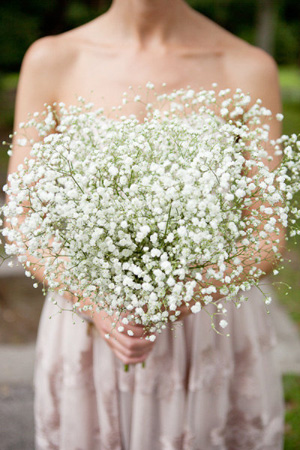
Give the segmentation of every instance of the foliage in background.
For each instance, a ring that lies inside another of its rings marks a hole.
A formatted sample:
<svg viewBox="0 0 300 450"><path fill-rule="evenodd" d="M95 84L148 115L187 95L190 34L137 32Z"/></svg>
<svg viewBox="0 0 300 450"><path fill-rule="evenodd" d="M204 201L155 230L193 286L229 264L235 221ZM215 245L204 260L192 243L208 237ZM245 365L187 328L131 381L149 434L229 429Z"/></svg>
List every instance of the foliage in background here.
<svg viewBox="0 0 300 450"><path fill-rule="evenodd" d="M29 45L41 35L41 23L46 12L42 2L31 2L25 1L22 3L15 0L1 2L0 9L0 63L1 71L13 71L18 70L25 52Z"/></svg>
<svg viewBox="0 0 300 450"><path fill-rule="evenodd" d="M286 410L285 419L285 437L284 450L299 450L300 446L300 429L299 425L300 421L300 377L297 375L285 375L283 378L283 382L285 401Z"/></svg>

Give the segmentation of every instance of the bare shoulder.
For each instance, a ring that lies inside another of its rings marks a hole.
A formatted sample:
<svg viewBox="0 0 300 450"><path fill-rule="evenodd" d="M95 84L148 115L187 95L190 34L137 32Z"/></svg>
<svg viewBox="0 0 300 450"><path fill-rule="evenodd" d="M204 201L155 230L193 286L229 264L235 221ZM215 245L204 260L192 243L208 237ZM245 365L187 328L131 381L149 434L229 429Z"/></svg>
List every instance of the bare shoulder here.
<svg viewBox="0 0 300 450"><path fill-rule="evenodd" d="M58 36L48 36L37 40L30 46L25 55L23 63L30 65L33 68L40 64L41 62L45 63L49 63L53 59L57 46L58 40Z"/></svg>
<svg viewBox="0 0 300 450"><path fill-rule="evenodd" d="M70 63L75 56L76 52L76 48L69 36L62 34L61 35L49 36L39 39L30 46L24 58L23 65L28 71L39 71L40 76L48 74L52 76L59 75L66 65Z"/></svg>
<svg viewBox="0 0 300 450"><path fill-rule="evenodd" d="M216 48L223 57L224 69L226 76L232 84L238 83L238 87L252 90L255 87L270 81L274 83L278 82L277 66L273 58L263 50L250 44L236 36L209 19L202 16L201 18L207 35L212 48Z"/></svg>
<svg viewBox="0 0 300 450"><path fill-rule="evenodd" d="M226 71L233 86L241 88L245 92L250 93L253 99L261 98L266 106L277 112L280 110L280 93L278 71L277 65L273 57L263 50L234 37L230 45L225 53L225 61Z"/></svg>
<svg viewBox="0 0 300 450"><path fill-rule="evenodd" d="M44 103L53 103L59 99L59 88L62 82L69 74L77 60L79 52L78 50L77 33L66 32L55 36L49 36L39 39L30 46L26 53L22 64L18 89L19 95L23 102L29 102L33 106L28 105L30 110L34 107L35 109L42 108Z"/></svg>
<svg viewBox="0 0 300 450"><path fill-rule="evenodd" d="M73 60L76 59L76 46L72 44L71 40L63 35L42 38L38 40L30 46L26 53L22 64L18 86L15 118L16 124L26 119L28 113L43 110L45 103L51 104L58 100L57 92L62 79L65 75L67 68L71 66Z"/></svg>
<svg viewBox="0 0 300 450"><path fill-rule="evenodd" d="M245 93L250 95L253 104L258 99L262 100L262 105L271 110L273 115L282 112L281 98L277 65L274 59L267 53L261 49L251 45L237 38L236 37L232 43L224 54L227 76L230 81L230 87L233 89L240 88ZM282 134L281 125L278 121L272 121L270 124L270 136L275 139Z"/></svg>
<svg viewBox="0 0 300 450"><path fill-rule="evenodd" d="M24 70L35 71L39 71L40 76L49 74L54 79L62 75L71 68L78 58L82 43L88 42L93 33L94 25L93 20L91 22L66 32L53 36L43 37L32 44L26 53L23 63Z"/></svg>
<svg viewBox="0 0 300 450"><path fill-rule="evenodd" d="M252 45L233 35L226 30L213 23L209 24L214 46L220 50L222 65L222 71L224 78L224 87L228 87L232 90L239 88L245 93L250 95L253 104L257 99L262 99L262 104L274 114L280 113L282 108L277 64L273 58L268 53L261 49ZM274 137L280 135L281 128L278 122L273 122L271 132Z"/></svg>
<svg viewBox="0 0 300 450"><path fill-rule="evenodd" d="M279 101L279 87L277 66L273 58L267 53L261 49L250 44L231 33L206 17L195 13L197 25L202 27L207 37L210 48L218 54L222 63L222 69L224 77L224 84L228 84L231 89L239 88L257 98L259 97L268 102L272 97L277 98L277 104Z"/></svg>
<svg viewBox="0 0 300 450"><path fill-rule="evenodd" d="M231 70L232 76L238 79L245 80L245 83L253 83L255 84L264 82L264 80L268 81L272 80L277 82L278 76L278 71L276 63L272 56L263 50L247 43L238 38L234 37L232 45L228 46L228 50L226 53L227 70Z"/></svg>

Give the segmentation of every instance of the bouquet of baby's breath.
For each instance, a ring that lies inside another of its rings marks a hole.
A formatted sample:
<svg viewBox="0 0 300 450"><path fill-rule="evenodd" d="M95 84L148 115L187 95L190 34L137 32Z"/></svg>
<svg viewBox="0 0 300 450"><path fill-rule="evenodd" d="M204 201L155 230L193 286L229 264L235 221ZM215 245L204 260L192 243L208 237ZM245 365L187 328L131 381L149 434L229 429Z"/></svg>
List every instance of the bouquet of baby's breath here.
<svg viewBox="0 0 300 450"><path fill-rule="evenodd" d="M145 326L151 339L155 339L154 332L163 329L166 323L177 319L180 314L179 307L187 304L195 314L208 304L215 303L217 315L225 313L224 301L219 303L216 298L225 297L239 305L247 296L239 294L256 285L263 274L259 267L263 260L274 262L280 258L278 245L281 228L291 224L291 234L296 234L295 223L300 214L293 200L300 187L300 143L296 136L283 136L275 142L270 140L268 120L282 120L279 114L276 118L258 101L250 106L250 97L239 90L233 93L228 90L217 92L213 89L208 91L179 90L171 94L157 95L155 104L146 104L147 116L141 124L134 115L111 119L82 100L76 106L54 105L42 114L34 114L26 124L21 124L24 134L17 142L18 146L31 144L31 155L8 179L8 185L4 188L9 200L3 208L6 224L2 234L7 238L6 253L17 257L29 277L41 264L45 269L45 279L49 289L62 294L69 292L78 297L71 309L81 311L96 308L121 317L119 323L131 321ZM40 137L37 141L26 142L26 128L36 128ZM270 170L271 155L282 155L281 164ZM222 315L219 326L226 327L227 321ZM137 95L134 101L142 101Z"/></svg>

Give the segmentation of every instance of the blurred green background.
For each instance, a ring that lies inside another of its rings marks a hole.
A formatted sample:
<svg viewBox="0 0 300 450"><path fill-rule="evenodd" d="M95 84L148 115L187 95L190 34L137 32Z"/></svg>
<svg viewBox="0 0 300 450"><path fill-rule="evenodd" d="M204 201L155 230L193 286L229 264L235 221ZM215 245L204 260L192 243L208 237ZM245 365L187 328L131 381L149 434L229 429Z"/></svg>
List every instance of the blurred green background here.
<svg viewBox="0 0 300 450"><path fill-rule="evenodd" d="M284 132L288 134L300 132L300 0L188 0L192 6L233 33L253 44L260 46L273 55L279 66L284 116ZM14 103L19 70L24 53L32 42L43 36L62 32L80 25L94 18L107 10L111 2L106 0L2 0L0 7L0 136L1 140L7 139L12 130ZM286 308L300 330L300 244L291 242L288 246L286 257L290 262L286 264L277 280L289 284L292 290L278 289L279 300ZM286 423L285 450L300 450L300 376L286 374L284 378L286 405ZM8 305L3 292L5 280L0 291L0 323L7 326L3 312L17 315L21 314ZM8 158L4 149L0 154L0 183L4 185ZM34 323L28 322L30 336L36 332L38 318L35 316ZM18 341L27 340L23 330L16 330L14 340ZM10 319L8 326L12 334L11 323L19 321ZM0 332L0 341L5 338ZM28 313L28 317L33 315Z"/></svg>

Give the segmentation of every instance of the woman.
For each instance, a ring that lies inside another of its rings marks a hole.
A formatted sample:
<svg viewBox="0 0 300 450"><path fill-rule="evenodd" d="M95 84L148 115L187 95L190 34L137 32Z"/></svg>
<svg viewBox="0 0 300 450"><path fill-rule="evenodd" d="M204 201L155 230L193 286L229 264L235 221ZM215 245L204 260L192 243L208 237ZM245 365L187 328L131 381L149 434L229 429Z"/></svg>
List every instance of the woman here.
<svg viewBox="0 0 300 450"><path fill-rule="evenodd" d="M88 324L78 319L73 327L72 315L67 313L48 319L57 309L51 302L46 301L40 326L37 350L35 415L36 415L36 449L83 450L161 450L165 449L216 450L279 450L282 446L282 404L280 382L273 365L272 355L273 335L258 291L252 290L249 302L238 311L229 305L228 316L231 338L219 336L210 330L210 318L205 314L190 315L189 310L181 311L181 325L175 333L168 329L153 343L139 338L143 330L133 324L127 325L134 333L133 338L114 330L114 338L107 340L103 337L111 327L111 319L103 313L93 315L93 332L88 334ZM114 0L108 12L88 24L58 36L40 39L30 48L23 63L16 105L16 124L26 120L28 112L43 110L44 103L62 102L73 105L78 95L91 100L111 116L111 107L118 104L130 84L135 89L151 80L159 91L165 81L169 91L189 85L194 89L209 88L214 81L221 88L239 88L257 98L275 113L281 112L276 65L268 55L240 40L192 9L182 0ZM142 118L145 113L141 103L127 103L124 114L134 113ZM14 171L24 156L16 152L10 162L10 171ZM274 139L281 133L278 123L272 123L271 135ZM123 369L123 364L133 365L127 374ZM56 297L62 306L70 300ZM146 369L137 364L147 360ZM42 280L42 270L37 276Z"/></svg>

